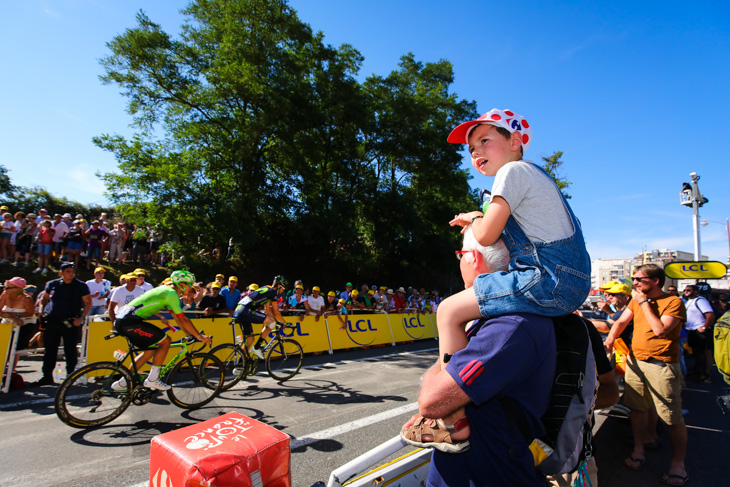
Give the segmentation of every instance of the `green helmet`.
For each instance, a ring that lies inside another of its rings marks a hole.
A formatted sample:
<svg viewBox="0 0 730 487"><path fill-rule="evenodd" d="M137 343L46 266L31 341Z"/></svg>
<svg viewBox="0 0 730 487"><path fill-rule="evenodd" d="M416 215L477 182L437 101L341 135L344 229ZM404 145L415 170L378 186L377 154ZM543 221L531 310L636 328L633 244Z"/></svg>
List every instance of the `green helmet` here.
<svg viewBox="0 0 730 487"><path fill-rule="evenodd" d="M191 272L184 270L177 270L171 274L170 279L175 285L183 283L192 284L195 282L195 276Z"/></svg>

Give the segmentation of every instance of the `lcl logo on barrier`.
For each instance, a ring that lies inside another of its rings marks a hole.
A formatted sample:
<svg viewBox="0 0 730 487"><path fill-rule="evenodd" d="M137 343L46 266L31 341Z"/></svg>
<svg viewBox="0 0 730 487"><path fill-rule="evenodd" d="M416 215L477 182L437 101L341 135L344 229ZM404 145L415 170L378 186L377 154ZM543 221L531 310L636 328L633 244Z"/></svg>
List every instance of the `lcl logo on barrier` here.
<svg viewBox="0 0 730 487"><path fill-rule="evenodd" d="M403 322L404 330L408 336L414 339L420 339L424 337L425 331L425 325L421 323L419 317L404 317Z"/></svg>
<svg viewBox="0 0 730 487"><path fill-rule="evenodd" d="M371 344L375 341L376 336L372 333L372 340L367 343L362 343L354 339L352 334L365 332L372 331L377 331L377 328L373 327L371 322L368 318L368 320L358 320L354 321L350 320L347 321L347 334L351 341L358 345L363 346L367 346Z"/></svg>
<svg viewBox="0 0 730 487"><path fill-rule="evenodd" d="M311 335L308 333L304 333L301 328L301 323L290 323L286 323L291 326L292 325L296 327L287 333L287 328L283 328L281 331L282 336L289 338L296 336L302 337ZM274 334L272 331L268 334L269 338L273 338Z"/></svg>

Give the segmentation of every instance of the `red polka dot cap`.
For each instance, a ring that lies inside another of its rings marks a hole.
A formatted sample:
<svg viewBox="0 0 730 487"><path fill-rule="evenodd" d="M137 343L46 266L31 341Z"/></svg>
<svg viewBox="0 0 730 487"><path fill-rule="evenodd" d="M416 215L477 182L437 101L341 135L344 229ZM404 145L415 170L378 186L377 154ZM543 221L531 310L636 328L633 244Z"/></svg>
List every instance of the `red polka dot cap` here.
<svg viewBox="0 0 730 487"><path fill-rule="evenodd" d="M468 137L475 126L482 124L488 124L506 129L511 133L518 131L522 137L522 148L526 151L530 144L532 137L532 131L528 122L521 116L508 109L502 110L494 108L477 119L465 122L457 126L448 136L447 141L451 143L468 144Z"/></svg>

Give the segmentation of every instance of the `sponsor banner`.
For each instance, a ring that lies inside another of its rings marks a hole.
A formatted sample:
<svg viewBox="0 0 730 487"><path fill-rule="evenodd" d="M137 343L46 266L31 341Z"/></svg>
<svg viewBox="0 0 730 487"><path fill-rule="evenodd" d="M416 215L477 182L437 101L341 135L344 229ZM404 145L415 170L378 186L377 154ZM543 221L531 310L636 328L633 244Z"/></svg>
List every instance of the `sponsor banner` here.
<svg viewBox="0 0 730 487"><path fill-rule="evenodd" d="M0 362L4 365L6 364L10 351L11 342L13 334L13 323L0 323ZM3 367L3 373L5 370ZM10 377L10 374L7 375ZM10 370L10 366L8 369Z"/></svg>
<svg viewBox="0 0 730 487"><path fill-rule="evenodd" d="M333 350L348 348L364 347L368 346L393 343L393 339L388 322L388 315L384 314L353 314L348 316L344 322L337 316L331 316L327 318L327 323L329 330L331 344Z"/></svg>
<svg viewBox="0 0 730 487"><path fill-rule="evenodd" d="M434 338L435 334L434 331L435 327L432 325L430 312L425 314L393 314L387 315L390 323L394 338L396 342L414 341L418 340Z"/></svg>
<svg viewBox="0 0 730 487"><path fill-rule="evenodd" d="M332 350L361 347L434 338L436 334L436 323L435 314L355 314L348 317L334 315L317 320L315 316L299 317L284 317L293 328L285 328L282 335L295 339L302 347L305 353L329 351L331 346ZM89 327L87 364L98 361L114 361L113 354L117 348L127 352L127 342L122 336L107 340L103 339L114 329L110 321L91 321ZM213 346L224 343L235 343L229 316L224 317L192 318L194 326L209 336L213 336ZM146 320L152 324L166 331L174 343L186 335L182 330L173 331L158 320ZM7 346L10 336L6 337L0 328L0 346ZM166 364L180 349L173 346L165 359ZM253 330L256 335L261 332L263 325L253 323ZM241 335L240 327L236 325L235 336ZM193 344L192 348L198 349L201 344ZM174 326L174 322L170 316L169 323ZM124 364L131 368L128 359ZM148 363L142 370L150 368Z"/></svg>
<svg viewBox="0 0 730 487"><path fill-rule="evenodd" d="M112 332L113 326L110 321L97 322L92 320L89 324L87 363L92 363L98 361L114 361L113 352L118 349L125 351L129 349L125 337L118 336L107 341L103 338ZM209 318L191 319L197 330L202 330L207 336L213 336L213 346L222 343L230 343L233 339L229 317L211 317ZM166 331L173 343L182 339L187 334L183 331L179 330L173 332L159 320L148 319L146 321ZM165 358L165 364L180 351L180 347L172 347ZM194 342L189 348L198 349L203 344ZM123 363L131 370L130 360L128 359ZM169 325L175 326L174 320L169 317ZM150 363L141 369L145 371L149 369ZM261 327L257 330L255 324L254 331L259 332ZM206 347L203 351L211 350Z"/></svg>
<svg viewBox="0 0 730 487"><path fill-rule="evenodd" d="M296 316L285 317L285 321L295 328L285 328L282 332L283 336L294 339L302 346L304 353L320 352L329 350L329 340L327 332L327 323L325 318L321 317L317 320L315 316L297 317ZM270 341L271 336L265 338Z"/></svg>
<svg viewBox="0 0 730 487"><path fill-rule="evenodd" d="M669 277L675 279L717 279L725 276L727 272L727 267L723 263L715 261L702 261L700 262L674 262L667 264L664 268L665 274Z"/></svg>

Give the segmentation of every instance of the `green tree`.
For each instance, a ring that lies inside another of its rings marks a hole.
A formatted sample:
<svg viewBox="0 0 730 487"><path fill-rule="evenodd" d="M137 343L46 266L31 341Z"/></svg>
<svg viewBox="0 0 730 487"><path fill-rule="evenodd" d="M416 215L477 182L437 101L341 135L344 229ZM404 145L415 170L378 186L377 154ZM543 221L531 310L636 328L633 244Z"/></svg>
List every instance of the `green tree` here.
<svg viewBox="0 0 730 487"><path fill-rule="evenodd" d="M544 162L542 166L548 174L555 182L565 198L570 200L571 196L566 191L568 187L573 184L566 179L560 176L560 171L564 161L561 160L563 153L562 151L555 151L550 157L541 157Z"/></svg>
<svg viewBox="0 0 730 487"><path fill-rule="evenodd" d="M0 164L0 196L4 195L8 195L14 192L17 188L13 185L9 176L7 168Z"/></svg>
<svg viewBox="0 0 730 487"><path fill-rule="evenodd" d="M136 25L108 42L110 55L102 59L104 83L118 85L127 99L136 134L130 138L107 134L94 138L96 145L115 154L119 171L102 175L111 199L134 223L157 222L178 254L193 255L199 248L225 250L229 237L233 237L238 261L254 276L283 271L300 277L329 275L335 279L397 276L405 268L417 274L414 279L428 275L429 269L440 269L459 234L445 224L456 209L474 205L457 147L445 142L449 127L475 114L473 103L461 102L448 89L454 78L449 62L421 64L410 55L404 56L398 69L385 78L373 76L361 85L356 79L363 56L349 44L335 47L323 43L323 34L313 32L283 0L194 0L183 11L187 19L175 39L140 11Z"/></svg>

